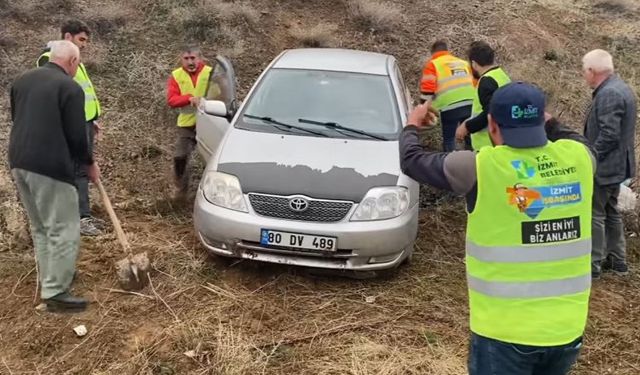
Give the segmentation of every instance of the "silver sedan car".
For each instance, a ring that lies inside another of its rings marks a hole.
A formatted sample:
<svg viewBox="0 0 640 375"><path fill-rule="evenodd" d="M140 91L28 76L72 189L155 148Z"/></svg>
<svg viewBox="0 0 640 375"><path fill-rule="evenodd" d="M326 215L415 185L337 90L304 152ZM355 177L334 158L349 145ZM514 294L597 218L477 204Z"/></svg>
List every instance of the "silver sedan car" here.
<svg viewBox="0 0 640 375"><path fill-rule="evenodd" d="M400 171L398 138L410 107L411 98L403 80L395 58L389 55L344 49L296 49L285 51L275 58L260 76L242 104L236 100L234 69L228 60L218 56L209 87L216 87L201 105L197 121L198 151L208 162L199 187L194 208L195 228L200 239L209 252L217 255L316 268L355 271L376 271L393 269L411 256L418 226L418 184Z"/></svg>

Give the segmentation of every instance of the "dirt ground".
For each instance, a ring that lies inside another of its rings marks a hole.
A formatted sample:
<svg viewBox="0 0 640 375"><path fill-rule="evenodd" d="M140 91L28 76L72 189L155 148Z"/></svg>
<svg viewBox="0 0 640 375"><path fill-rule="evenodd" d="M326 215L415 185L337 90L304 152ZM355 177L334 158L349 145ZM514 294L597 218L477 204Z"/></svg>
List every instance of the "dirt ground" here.
<svg viewBox="0 0 640 375"><path fill-rule="evenodd" d="M514 78L535 82L548 92L550 106L569 126L581 127L590 94L580 78L580 58L585 51L599 47L613 51L619 73L638 90L640 86L637 67L640 60L640 17L635 0L511 0L451 2L444 0L387 1L382 5L369 1L364 14L355 14L348 0L223 1L219 0L142 0L135 3L118 0L0 0L0 91L5 92L16 75L32 66L45 42L56 37L59 22L70 15L86 19L96 32L85 60L104 106L104 135L97 148L104 181L134 249L149 251L153 263L152 284L136 296L118 291L112 263L122 256L112 233L83 241L75 291L93 301L88 311L75 315L58 315L37 311L36 276L32 249L6 163L0 171L0 297L0 374L466 374L468 311L463 259L465 214L462 200L439 200L439 193L425 189L415 259L389 280L361 280L315 276L302 269L209 258L194 236L190 205L171 201L170 164L175 116L164 105L164 83L176 61L177 47L188 40L200 41L208 57L220 52L232 58L243 95L269 61L285 48L312 45L365 49L393 54L399 59L406 82L415 89L431 41L446 37L461 55L472 39L485 39L498 47L501 62ZM574 374L640 375L640 230L637 213L628 217L627 234L632 276L623 279L607 275L594 284L585 346ZM0 149L5 156L10 122L7 95L0 96ZM72 329L82 323L88 328L88 335L78 339ZM108 219L95 195L95 215ZM194 163L194 186L203 164Z"/></svg>

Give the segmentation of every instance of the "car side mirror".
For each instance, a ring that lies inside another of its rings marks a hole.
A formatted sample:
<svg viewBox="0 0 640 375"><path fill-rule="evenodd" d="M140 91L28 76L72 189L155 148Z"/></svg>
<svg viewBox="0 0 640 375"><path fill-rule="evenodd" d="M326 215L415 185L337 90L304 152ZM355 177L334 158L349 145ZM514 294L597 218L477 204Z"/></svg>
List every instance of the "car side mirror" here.
<svg viewBox="0 0 640 375"><path fill-rule="evenodd" d="M222 101L214 100L206 100L203 107L203 111L207 114L219 117L227 117L228 113L226 104Z"/></svg>

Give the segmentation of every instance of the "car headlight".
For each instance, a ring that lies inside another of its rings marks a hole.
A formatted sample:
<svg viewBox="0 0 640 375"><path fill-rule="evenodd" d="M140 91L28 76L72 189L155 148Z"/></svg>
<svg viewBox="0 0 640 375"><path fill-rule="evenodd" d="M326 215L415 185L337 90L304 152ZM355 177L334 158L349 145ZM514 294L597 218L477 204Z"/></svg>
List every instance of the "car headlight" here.
<svg viewBox="0 0 640 375"><path fill-rule="evenodd" d="M205 175L201 183L201 189L206 200L215 205L237 211L248 212L242 190L238 178L235 176L219 172L209 171Z"/></svg>
<svg viewBox="0 0 640 375"><path fill-rule="evenodd" d="M388 219L397 217L406 212L409 206L409 190L405 187L397 186L395 187L380 187L371 189L360 203L351 218L351 221L367 221Z"/></svg>

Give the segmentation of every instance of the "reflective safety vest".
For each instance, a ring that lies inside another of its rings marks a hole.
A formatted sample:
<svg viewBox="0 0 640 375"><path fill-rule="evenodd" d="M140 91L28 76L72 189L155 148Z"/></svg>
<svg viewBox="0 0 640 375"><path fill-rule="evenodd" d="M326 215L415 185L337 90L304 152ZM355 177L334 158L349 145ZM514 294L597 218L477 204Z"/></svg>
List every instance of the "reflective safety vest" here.
<svg viewBox="0 0 640 375"><path fill-rule="evenodd" d="M182 95L186 95L189 94L195 97L204 97L207 93L207 89L211 75L212 70L212 66L205 65L198 76L195 87L189 74L181 67L173 71L172 75L178 84ZM180 127L191 127L196 125L196 108L188 104L187 106L179 108L179 114L177 120L177 125Z"/></svg>
<svg viewBox="0 0 640 375"><path fill-rule="evenodd" d="M87 73L85 66L80 62L74 80L80 85L84 92L85 100L85 118L87 122L97 119L101 114L101 108L93 85ZM45 57L50 58L51 52L47 51L42 54L39 59ZM37 67L38 63L36 63Z"/></svg>
<svg viewBox="0 0 640 375"><path fill-rule="evenodd" d="M474 150L478 150L486 146L491 146L493 145L489 136L487 127L471 135L472 146ZM502 68L499 67L486 72L477 83L479 87L481 80L485 77L490 77L495 80L499 88L511 82L510 78ZM476 116L483 112L484 109L480 101L479 95L476 89L473 101L472 112L472 116Z"/></svg>
<svg viewBox="0 0 640 375"><path fill-rule="evenodd" d="M466 263L470 305L470 327L473 332L484 337L511 343L538 346L552 346L568 344L582 335L586 324L591 282L591 218L594 165L585 145L569 140L560 140L539 148L519 149L501 146L483 148L476 154L477 186L477 201L473 212L468 215L466 247Z"/></svg>
<svg viewBox="0 0 640 375"><path fill-rule="evenodd" d="M469 64L465 61L454 56L447 54L432 60L434 66L436 71L437 81L437 87L433 104L434 108L440 111L444 111L470 105L474 102L475 90L473 83L473 78Z"/></svg>

